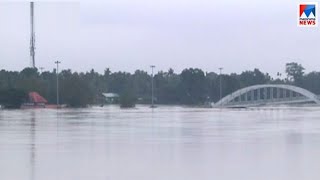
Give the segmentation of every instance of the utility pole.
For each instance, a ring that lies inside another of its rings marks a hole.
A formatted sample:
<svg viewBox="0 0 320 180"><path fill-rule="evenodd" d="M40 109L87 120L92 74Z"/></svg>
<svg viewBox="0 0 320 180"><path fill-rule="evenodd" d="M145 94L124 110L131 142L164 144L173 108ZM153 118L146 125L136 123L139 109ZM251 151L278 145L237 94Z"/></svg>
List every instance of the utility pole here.
<svg viewBox="0 0 320 180"><path fill-rule="evenodd" d="M56 85L57 89L56 91L57 91L56 99L57 97L56 103L57 101L57 108L59 108L59 71L58 67L59 69L59 64L62 62L58 61L55 61L55 63L57 66L56 72L57 78L57 82L56 80L57 84L57 87Z"/></svg>
<svg viewBox="0 0 320 180"><path fill-rule="evenodd" d="M34 2L30 2L30 22L31 30L30 47L30 53L31 63L31 67L33 68L37 67L35 65L35 30L34 26L35 28L34 21Z"/></svg>
<svg viewBox="0 0 320 180"><path fill-rule="evenodd" d="M222 98L222 72L223 68L221 66L219 69L220 73L219 78L220 76L219 80L220 78L220 101Z"/></svg>
<svg viewBox="0 0 320 180"><path fill-rule="evenodd" d="M152 103L151 108L152 108L156 107L154 105L154 87L153 80L154 74L153 70L155 67L155 65L152 65L150 66L152 70L152 82L151 80L152 88L152 96L151 101Z"/></svg>

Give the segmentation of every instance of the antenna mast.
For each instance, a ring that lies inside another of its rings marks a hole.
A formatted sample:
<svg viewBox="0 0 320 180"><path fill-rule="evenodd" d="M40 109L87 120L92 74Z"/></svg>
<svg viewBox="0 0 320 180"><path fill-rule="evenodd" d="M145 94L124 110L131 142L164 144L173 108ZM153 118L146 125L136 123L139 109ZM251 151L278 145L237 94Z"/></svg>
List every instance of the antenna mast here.
<svg viewBox="0 0 320 180"><path fill-rule="evenodd" d="M30 10L31 26L31 33L30 46L30 50L31 66L33 68L35 68L35 40L34 23L34 2L30 2Z"/></svg>

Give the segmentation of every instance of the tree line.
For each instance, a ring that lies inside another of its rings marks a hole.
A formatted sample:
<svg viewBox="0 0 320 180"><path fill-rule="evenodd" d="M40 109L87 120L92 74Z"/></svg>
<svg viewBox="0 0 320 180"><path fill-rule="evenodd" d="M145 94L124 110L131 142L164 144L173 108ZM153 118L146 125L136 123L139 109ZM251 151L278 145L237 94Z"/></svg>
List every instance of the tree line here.
<svg viewBox="0 0 320 180"><path fill-rule="evenodd" d="M214 72L206 72L197 68L190 68L184 69L181 73L177 73L172 69L165 71L160 71L154 75L154 86L155 102L159 104L173 104L200 105L209 102L217 102L220 97L220 77L221 81L222 96L228 95L238 89L257 84L289 84L298 86L306 89L316 94L320 94L320 72L311 72L306 74L302 65L294 62L285 64L285 76L278 72L277 77L273 78L267 73L263 73L259 69L249 70L243 72L239 74L233 73L220 75ZM116 93L123 97L129 97L140 103L150 103L151 99L151 76L147 71L137 70L133 73L123 72L112 72L107 68L102 74L92 70L88 72L72 72L70 69L59 72L59 81L60 103L68 105L72 107L83 107L90 104L98 104L103 103L102 93L109 92ZM0 70L0 104L12 104L15 106L24 101L28 92L35 91L42 95L52 104L56 104L56 70L51 71L46 71L41 73L35 68L26 68L21 71L12 71Z"/></svg>

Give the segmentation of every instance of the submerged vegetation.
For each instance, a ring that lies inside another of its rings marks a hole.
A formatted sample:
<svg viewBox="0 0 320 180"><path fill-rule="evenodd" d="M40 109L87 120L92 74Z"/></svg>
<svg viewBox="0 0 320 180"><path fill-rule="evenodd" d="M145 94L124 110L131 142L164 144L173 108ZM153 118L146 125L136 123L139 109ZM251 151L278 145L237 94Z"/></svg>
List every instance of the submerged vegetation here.
<svg viewBox="0 0 320 180"><path fill-rule="evenodd" d="M184 69L180 74L176 73L171 69L165 72L161 71L154 75L154 91L156 104L180 104L199 105L208 102L215 102L219 100L220 78L222 78L222 97L240 88L258 84L264 84L268 83L279 84L290 84L302 87L316 94L320 94L320 72L313 72L305 74L302 65L295 63L288 63L285 68L286 72L286 76L279 73L276 78L270 77L268 73L264 73L257 69L250 71L245 71L239 74L224 74L220 75L214 72L205 72L200 69L194 68ZM151 76L145 71L137 70L133 73L123 72L112 72L107 68L103 74L98 73L93 70L85 73L72 72L71 70L64 70L59 73L60 95L60 103L68 105L72 107L83 107L89 104L98 104L102 103L101 93L110 92L120 94L120 103L122 107L133 107L135 103L150 103L151 99ZM56 74L55 70L40 73L37 69L27 68L20 72L0 70L0 104L10 107L16 107L23 102L25 97L28 92L35 91L42 95L52 104L56 104Z"/></svg>
<svg viewBox="0 0 320 180"><path fill-rule="evenodd" d="M130 108L135 107L136 99L136 98L133 92L129 89L125 91L120 95L120 107L125 108Z"/></svg>

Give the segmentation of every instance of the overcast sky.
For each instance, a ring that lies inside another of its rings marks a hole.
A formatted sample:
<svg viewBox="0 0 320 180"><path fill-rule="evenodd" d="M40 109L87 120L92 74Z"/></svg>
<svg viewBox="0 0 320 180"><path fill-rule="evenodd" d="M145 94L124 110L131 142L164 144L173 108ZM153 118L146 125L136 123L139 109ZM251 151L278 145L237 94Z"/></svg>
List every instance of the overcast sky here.
<svg viewBox="0 0 320 180"><path fill-rule="evenodd" d="M303 64L308 71L320 71L320 28L297 28L298 1L288 0L249 1L229 0L214 1L210 0L115 0L97 1L87 1L49 2L39 1L35 3L36 53L36 67L43 67L47 70L53 70L55 60L61 60L63 69L71 68L76 71L87 71L92 68L101 73L107 66L113 71L119 70L132 72L137 69L150 70L149 65L154 64L157 70L166 70L171 67L177 72L188 67L196 67L208 71L218 72L218 67L224 67L224 72L240 72L257 68L272 75L279 71L283 72L286 62L295 61ZM29 49L30 39L30 13L28 2L17 1L11 2L0 2L0 69L15 70L20 70L30 65Z"/></svg>

